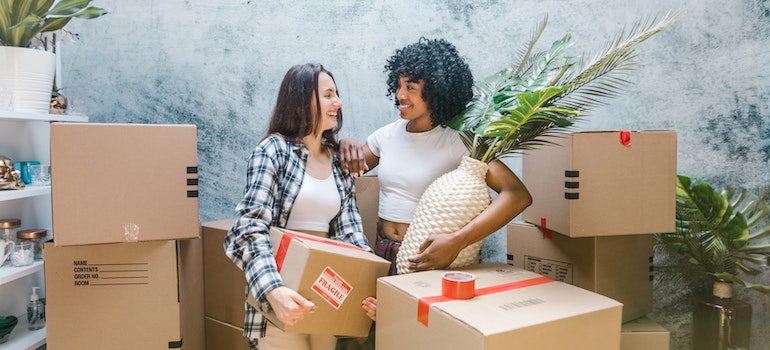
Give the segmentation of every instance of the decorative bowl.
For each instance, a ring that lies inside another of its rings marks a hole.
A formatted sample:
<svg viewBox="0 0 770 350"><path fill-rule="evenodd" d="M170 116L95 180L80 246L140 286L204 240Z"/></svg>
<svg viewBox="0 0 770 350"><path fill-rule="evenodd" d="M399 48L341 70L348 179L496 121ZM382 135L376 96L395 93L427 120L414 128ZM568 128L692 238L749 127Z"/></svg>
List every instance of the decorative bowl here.
<svg viewBox="0 0 770 350"><path fill-rule="evenodd" d="M0 316L0 343L3 343L7 341L9 337L11 332L18 322L17 317L13 316Z"/></svg>

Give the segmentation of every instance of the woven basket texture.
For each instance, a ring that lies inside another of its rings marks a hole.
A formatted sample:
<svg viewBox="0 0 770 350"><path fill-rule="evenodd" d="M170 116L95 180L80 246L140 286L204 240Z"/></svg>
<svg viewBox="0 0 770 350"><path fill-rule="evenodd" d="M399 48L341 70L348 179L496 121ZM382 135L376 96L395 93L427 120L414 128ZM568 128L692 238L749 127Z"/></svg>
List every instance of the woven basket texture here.
<svg viewBox="0 0 770 350"><path fill-rule="evenodd" d="M488 164L466 156L457 168L443 175L434 181L426 190L419 200L412 222L407 230L398 253L396 262L398 274L413 272L409 267L409 258L416 255L420 246L430 235L452 233L462 228L482 212L491 202L489 190L485 180L488 169ZM462 250L448 268L457 268L479 263L479 252L483 241L478 241Z"/></svg>

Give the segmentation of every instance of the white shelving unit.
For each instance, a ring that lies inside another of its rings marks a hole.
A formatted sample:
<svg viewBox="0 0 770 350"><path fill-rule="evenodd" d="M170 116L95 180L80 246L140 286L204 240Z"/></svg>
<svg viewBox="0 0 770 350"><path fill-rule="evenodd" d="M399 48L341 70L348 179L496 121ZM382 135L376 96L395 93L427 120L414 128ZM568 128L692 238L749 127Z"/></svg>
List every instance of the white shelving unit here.
<svg viewBox="0 0 770 350"><path fill-rule="evenodd" d="M25 267L12 267L10 261L6 261L0 268L0 316L15 315L19 320L7 342L0 344L1 350L35 350L46 344L46 328L30 332L27 327L26 308L32 286L40 286L44 296L44 261L36 261L33 265ZM8 157L14 161L38 161L44 164L50 164L50 123L59 121L70 122L88 122L87 117L78 115L58 115L0 110L0 155ZM52 225L51 190L49 186L27 186L22 190L0 190L0 218L21 218L21 229L34 228L48 229L49 237L53 236Z"/></svg>

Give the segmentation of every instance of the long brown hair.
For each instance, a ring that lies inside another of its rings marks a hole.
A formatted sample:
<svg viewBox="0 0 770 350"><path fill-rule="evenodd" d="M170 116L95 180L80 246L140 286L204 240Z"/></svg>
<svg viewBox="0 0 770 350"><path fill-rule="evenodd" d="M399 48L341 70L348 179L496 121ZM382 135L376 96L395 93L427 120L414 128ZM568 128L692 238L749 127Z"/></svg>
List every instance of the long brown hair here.
<svg viewBox="0 0 770 350"><path fill-rule="evenodd" d="M307 63L306 64L296 65L290 68L284 77L279 90L276 102L267 133L267 135L278 133L291 140L298 141L306 136L317 132L320 125L321 114L320 99L318 88L319 74L324 73L328 74L334 82L334 76L319 63ZM343 118L341 108L337 113L337 125L333 128L322 132L323 140L330 144L333 149L337 149L336 135L342 127ZM315 106L312 105L315 96Z"/></svg>

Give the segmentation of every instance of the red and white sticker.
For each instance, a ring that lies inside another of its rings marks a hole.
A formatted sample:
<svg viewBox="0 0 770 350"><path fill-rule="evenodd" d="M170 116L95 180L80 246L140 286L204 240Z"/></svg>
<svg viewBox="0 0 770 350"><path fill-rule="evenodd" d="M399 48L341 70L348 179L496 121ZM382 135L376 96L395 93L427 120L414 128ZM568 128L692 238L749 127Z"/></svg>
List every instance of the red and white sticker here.
<svg viewBox="0 0 770 350"><path fill-rule="evenodd" d="M337 274L337 273L327 266L315 281L311 288L314 291L336 309L339 309L342 304L352 290L352 286Z"/></svg>

